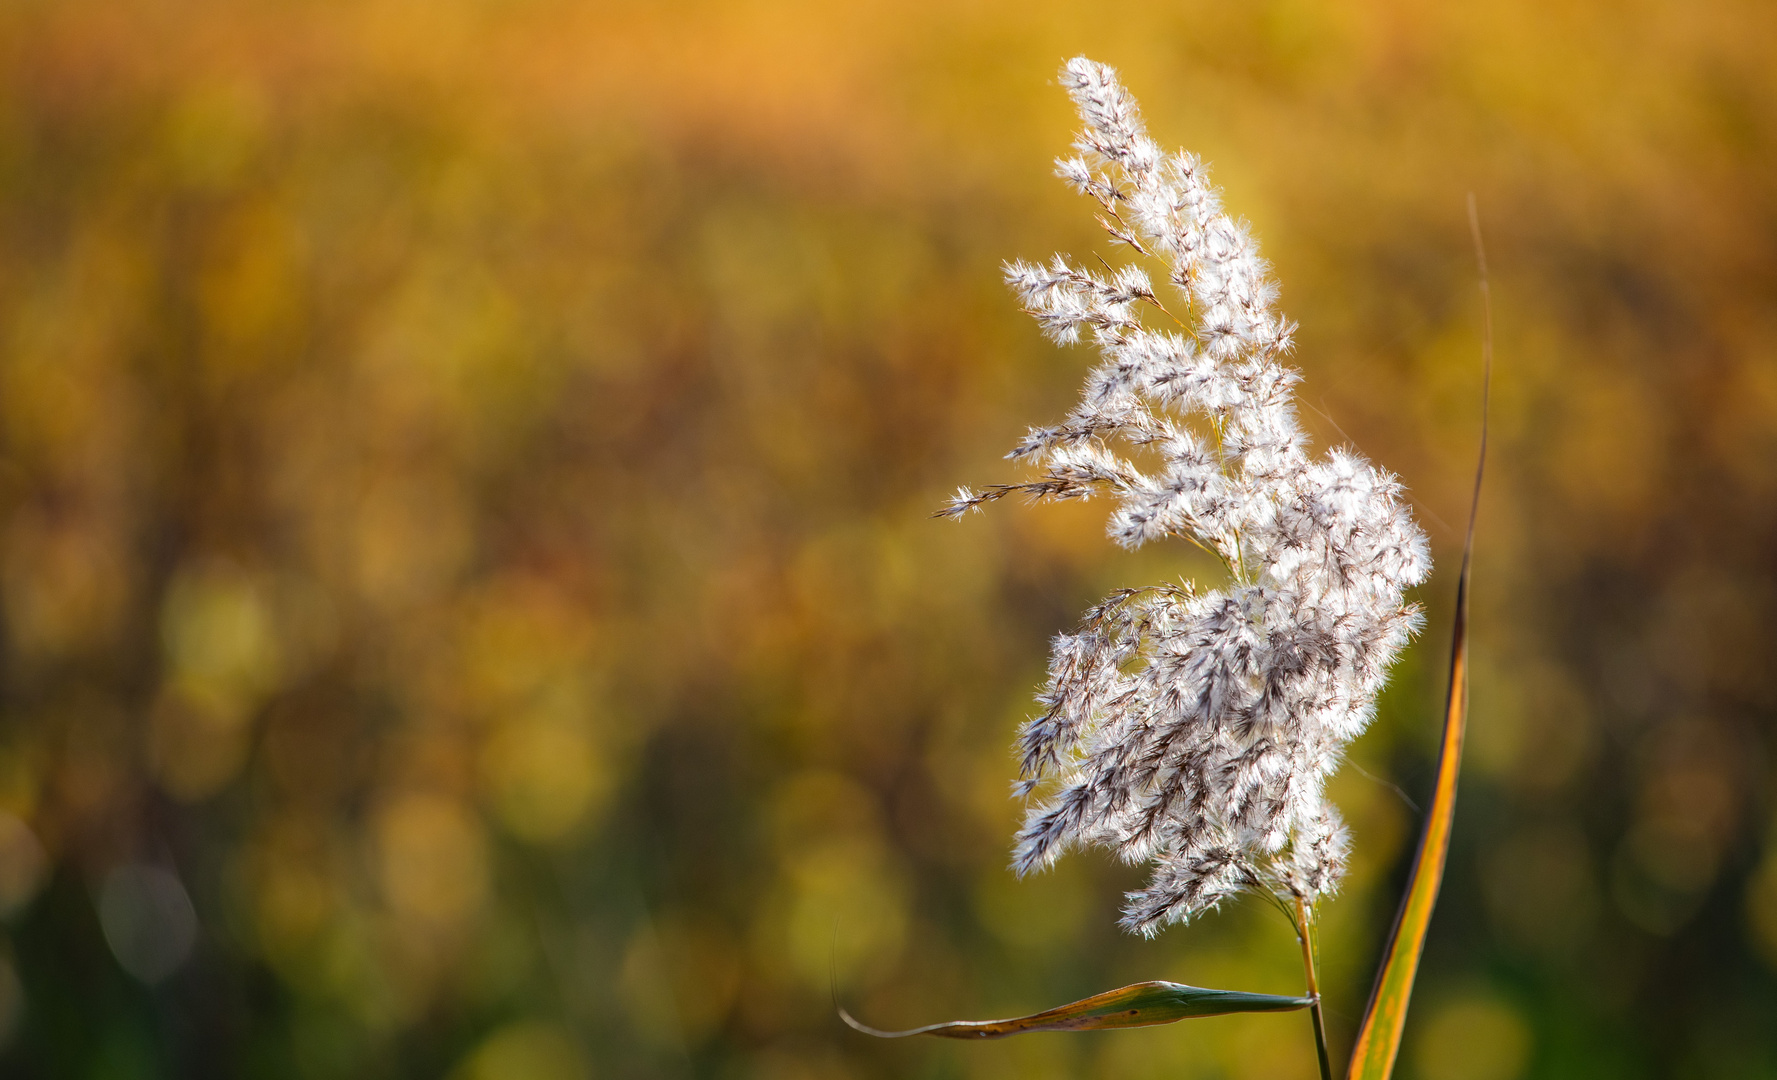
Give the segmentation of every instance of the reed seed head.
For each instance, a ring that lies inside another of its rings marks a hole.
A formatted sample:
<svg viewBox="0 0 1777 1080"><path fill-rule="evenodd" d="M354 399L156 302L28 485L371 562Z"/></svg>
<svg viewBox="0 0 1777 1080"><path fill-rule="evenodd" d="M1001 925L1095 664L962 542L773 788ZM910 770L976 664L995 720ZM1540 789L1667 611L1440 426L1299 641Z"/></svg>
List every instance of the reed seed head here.
<svg viewBox="0 0 1777 1080"><path fill-rule="evenodd" d="M1077 405L1057 426L1032 429L1010 454L1040 467L1036 480L959 492L942 514L957 516L1015 492L1040 502L1108 495L1116 500L1107 532L1126 548L1162 539L1185 539L1215 554L1229 570L1225 587L1202 592L1190 584L1121 590L1087 612L1078 630L1055 638L1041 710L1019 732L1020 793L1033 800L1013 857L1019 873L1045 867L1073 845L1096 844L1154 868L1147 885L1127 895L1122 924L1145 934L1199 914L1238 892L1261 888L1313 904L1336 888L1345 865L1348 833L1323 791L1348 742L1367 727L1388 668L1422 620L1403 593L1427 577L1430 555L1394 478L1349 449L1310 453L1293 407L1298 372L1285 365L1294 327L1271 309L1277 292L1248 229L1225 214L1202 161L1188 154L1164 155L1145 132L1135 103L1110 67L1077 57L1060 74L1085 123L1072 156L1056 162L1058 176L1100 205L1100 222L1114 242L1165 270L1170 296L1159 296L1140 264L1082 270L1058 255L1048 265L1008 262L1004 275L1026 309L1058 344L1090 339L1101 354Z"/></svg>

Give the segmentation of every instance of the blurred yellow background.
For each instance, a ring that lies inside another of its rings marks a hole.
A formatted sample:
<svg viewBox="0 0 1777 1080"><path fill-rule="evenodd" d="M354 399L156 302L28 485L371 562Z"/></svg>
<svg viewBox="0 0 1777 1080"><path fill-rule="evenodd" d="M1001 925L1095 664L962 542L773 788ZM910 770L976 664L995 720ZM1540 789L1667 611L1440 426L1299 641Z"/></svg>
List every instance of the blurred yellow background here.
<svg viewBox="0 0 1777 1080"><path fill-rule="evenodd" d="M566 3L559 0L15 0L0 9L0 1068L13 1077L950 1078L1311 1077L1313 1044L1301 1017L1229 1017L1143 1031L965 1045L873 1042L838 1025L831 993L886 1027L1030 1011L1141 977L1294 994L1301 978L1289 927L1252 902L1143 943L1112 925L1132 871L1087 854L1021 883L1004 869L1016 820L1009 741L1043 672L1047 640L1111 587L1212 571L1182 551L1113 549L1095 505L930 521L953 487L1014 478L1001 453L1068 407L1091 354L1047 345L1000 285L1001 260L1106 250L1089 208L1049 174L1074 125L1054 71L1079 52L1119 67L1161 141L1201 153L1274 264L1299 335L1304 420L1323 443L1349 441L1406 480L1442 565L1422 597L1432 619L1335 791L1357 834L1356 866L1323 941L1336 1055L1349 1043L1428 783L1454 564L1477 434L1480 314L1463 200L1476 193L1491 250L1498 337L1493 460L1476 564L1474 726L1454 852L1401 1062L1406 1078L1777 1077L1777 691L1777 90L1768 7L1758 3L1059 3Z"/></svg>

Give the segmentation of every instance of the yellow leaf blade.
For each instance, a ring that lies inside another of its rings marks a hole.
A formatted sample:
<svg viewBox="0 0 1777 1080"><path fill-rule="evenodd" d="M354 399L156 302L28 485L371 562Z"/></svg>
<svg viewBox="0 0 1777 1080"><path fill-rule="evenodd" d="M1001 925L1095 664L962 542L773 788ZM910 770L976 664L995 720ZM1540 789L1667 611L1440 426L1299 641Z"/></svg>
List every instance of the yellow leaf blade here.
<svg viewBox="0 0 1777 1080"><path fill-rule="evenodd" d="M1476 203L1469 195L1469 216L1480 273L1480 288L1484 304L1482 426L1470 515L1463 550L1455 613L1445 722L1434 791L1403 898L1353 1050L1346 1080L1389 1080L1397 1057L1412 989L1447 861L1467 718L1468 692L1468 639L1470 572L1476 516L1486 460L1488 406L1492 352L1490 289Z"/></svg>
<svg viewBox="0 0 1777 1080"><path fill-rule="evenodd" d="M1388 1080L1396 1058L1419 961L1446 864L1466 719L1467 648L1464 609L1467 582L1459 593L1456 645L1451 665L1451 684L1436 786L1405 895L1353 1051L1347 1080Z"/></svg>

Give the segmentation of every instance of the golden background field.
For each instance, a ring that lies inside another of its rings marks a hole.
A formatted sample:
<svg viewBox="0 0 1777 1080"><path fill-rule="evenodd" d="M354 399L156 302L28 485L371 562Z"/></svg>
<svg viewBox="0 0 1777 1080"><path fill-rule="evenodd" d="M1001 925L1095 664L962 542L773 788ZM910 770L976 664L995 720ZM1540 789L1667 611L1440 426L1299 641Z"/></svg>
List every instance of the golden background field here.
<svg viewBox="0 0 1777 1080"><path fill-rule="evenodd" d="M1201 153L1275 265L1298 336L1305 422L1321 442L1349 441L1405 479L1442 567L1421 598L1432 620L1334 791L1357 833L1357 863L1324 939L1335 1054L1350 1040L1417 816L1428 781L1455 558L1477 435L1480 317L1464 197L1476 193L1491 251L1498 340L1493 464L1477 548L1473 733L1451 867L1402 1057L1405 1077L1777 1077L1777 690L1777 99L1768 11L1746 3L940 3L190 2L19 0L0 9L0 1030L0 1072L33 1077L965 1078L1309 1077L1313 1046L1300 1016L1223 1018L1146 1031L966 1045L870 1042L836 1023L831 993L883 1026L1024 1012L1142 977L1293 994L1301 978L1288 926L1255 903L1142 943L1112 926L1130 871L1088 854L1023 883L1004 870L1015 821L1008 742L1043 672L1047 639L1111 587L1214 572L1184 551L1114 549L1095 505L930 521L949 490L1018 476L1000 454L1068 406L1091 354L1047 345L999 283L1001 260L1107 250L1086 205L1048 174L1074 127L1055 69L1079 52L1119 67L1161 141Z"/></svg>

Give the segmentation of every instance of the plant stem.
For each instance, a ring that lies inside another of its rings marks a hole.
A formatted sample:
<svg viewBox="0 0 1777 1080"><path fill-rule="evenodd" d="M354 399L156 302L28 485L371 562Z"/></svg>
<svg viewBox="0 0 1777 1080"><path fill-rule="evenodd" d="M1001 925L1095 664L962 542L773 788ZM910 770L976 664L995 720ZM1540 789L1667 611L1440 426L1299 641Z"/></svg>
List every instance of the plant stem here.
<svg viewBox="0 0 1777 1080"><path fill-rule="evenodd" d="M1312 920L1307 908L1299 896L1295 901L1295 920L1302 949L1308 996L1314 1001L1310 1008L1321 1080L1332 1080L1332 1076L1314 957L1315 953Z"/></svg>

